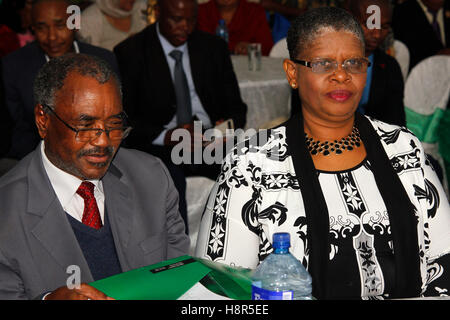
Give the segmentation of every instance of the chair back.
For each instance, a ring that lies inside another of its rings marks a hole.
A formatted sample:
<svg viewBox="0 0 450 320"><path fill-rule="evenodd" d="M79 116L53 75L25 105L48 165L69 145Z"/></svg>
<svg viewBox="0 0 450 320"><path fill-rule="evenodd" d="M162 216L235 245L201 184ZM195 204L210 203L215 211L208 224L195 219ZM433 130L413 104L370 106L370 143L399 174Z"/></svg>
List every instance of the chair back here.
<svg viewBox="0 0 450 320"><path fill-rule="evenodd" d="M206 177L196 176L186 177L186 197L188 221L190 244L189 254L194 255L201 219L204 210L210 193L214 185L215 181Z"/></svg>
<svg viewBox="0 0 450 320"><path fill-rule="evenodd" d="M446 178L446 173L445 162L450 163L450 132L448 126L443 124L450 122L450 110L446 108L449 101L450 89L450 56L439 55L435 55L420 62L413 68L409 74L405 84L404 101L407 126L422 142L426 153L434 157L441 165L444 172L444 187L448 195L448 182Z"/></svg>
<svg viewBox="0 0 450 320"><path fill-rule="evenodd" d="M393 44L395 56L394 56L400 66L404 81L406 82L406 81L408 74L410 59L410 55L409 50L406 45L402 42L398 40L394 40L394 44Z"/></svg>
<svg viewBox="0 0 450 320"><path fill-rule="evenodd" d="M286 38L282 38L282 39L275 43L271 50L269 54L269 57L284 58L289 58L289 52L287 48L287 43Z"/></svg>

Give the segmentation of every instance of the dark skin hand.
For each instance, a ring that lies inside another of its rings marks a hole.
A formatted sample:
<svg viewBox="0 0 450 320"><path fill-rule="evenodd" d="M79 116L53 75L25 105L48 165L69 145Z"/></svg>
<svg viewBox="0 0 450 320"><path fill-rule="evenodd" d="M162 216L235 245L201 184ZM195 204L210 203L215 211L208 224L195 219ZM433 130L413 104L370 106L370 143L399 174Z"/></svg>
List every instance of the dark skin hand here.
<svg viewBox="0 0 450 320"><path fill-rule="evenodd" d="M46 296L45 300L116 300L110 297L109 297L102 292L91 286L83 282L78 289L74 288L75 289L70 289L65 286L57 289L48 295Z"/></svg>

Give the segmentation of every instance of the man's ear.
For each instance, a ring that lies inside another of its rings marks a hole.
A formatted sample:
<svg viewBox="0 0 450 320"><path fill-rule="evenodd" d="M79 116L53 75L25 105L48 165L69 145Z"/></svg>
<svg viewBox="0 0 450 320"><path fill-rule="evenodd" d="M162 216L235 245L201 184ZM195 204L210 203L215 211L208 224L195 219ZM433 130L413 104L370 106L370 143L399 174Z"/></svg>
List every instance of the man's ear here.
<svg viewBox="0 0 450 320"><path fill-rule="evenodd" d="M298 89L298 85L297 78L298 78L297 69L296 63L289 59L285 59L283 62L283 68L286 74L286 76L290 86L294 89Z"/></svg>
<svg viewBox="0 0 450 320"><path fill-rule="evenodd" d="M157 3L156 3L153 8L155 15L156 22L157 21L159 21L160 13L160 5Z"/></svg>
<svg viewBox="0 0 450 320"><path fill-rule="evenodd" d="M35 107L34 111L35 115L35 122L40 136L43 140L46 137L48 129L49 121L50 120L47 113L45 109L42 105L38 104Z"/></svg>

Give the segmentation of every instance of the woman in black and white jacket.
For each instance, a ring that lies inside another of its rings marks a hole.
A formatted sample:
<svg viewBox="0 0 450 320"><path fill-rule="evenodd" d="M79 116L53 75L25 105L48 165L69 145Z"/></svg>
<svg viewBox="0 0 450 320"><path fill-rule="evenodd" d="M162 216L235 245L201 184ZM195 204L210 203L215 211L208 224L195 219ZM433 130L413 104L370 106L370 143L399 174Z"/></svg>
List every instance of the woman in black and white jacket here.
<svg viewBox="0 0 450 320"><path fill-rule="evenodd" d="M449 287L450 249L450 208L441 184L425 155L419 140L407 129L366 117L355 112L365 84L365 75L369 63L364 56L364 40L359 23L345 11L335 8L322 8L309 11L296 19L288 34L288 47L291 59L286 59L283 65L292 88L298 89L302 105L302 112L276 128L264 131L238 145L226 157L220 174L209 198L202 220L196 248L196 256L235 266L254 268L272 251L272 235L276 232L289 232L291 236L291 253L305 265L313 278L313 294L317 299L349 298L376 299L447 295Z"/></svg>

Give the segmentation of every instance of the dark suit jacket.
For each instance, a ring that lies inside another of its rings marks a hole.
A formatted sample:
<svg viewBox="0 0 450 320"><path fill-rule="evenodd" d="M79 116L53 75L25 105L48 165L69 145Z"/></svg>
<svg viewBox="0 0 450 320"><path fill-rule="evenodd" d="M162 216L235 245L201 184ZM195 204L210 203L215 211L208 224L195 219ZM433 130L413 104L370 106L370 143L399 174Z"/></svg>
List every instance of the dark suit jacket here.
<svg viewBox="0 0 450 320"><path fill-rule="evenodd" d="M403 3L395 7L392 19L392 27L395 39L402 41L408 47L410 55L410 63L409 67L410 71L419 61L436 54L439 50L444 48L444 46L435 33L424 12L416 0L408 0ZM450 0L445 0L444 5L444 25L446 41L446 47L450 47L450 17L446 17L445 12L450 10Z"/></svg>
<svg viewBox="0 0 450 320"><path fill-rule="evenodd" d="M368 103L365 108L365 114L385 122L402 126L406 126L405 114L403 102L404 86L403 78L400 67L395 59L379 49L374 52L374 63L372 71L372 79ZM301 111L301 102L298 95L298 90L293 90L292 94L291 115Z"/></svg>
<svg viewBox="0 0 450 320"><path fill-rule="evenodd" d="M67 216L53 189L42 162L40 145L36 150L28 155L0 179L0 249L0 299L31 299L65 285L70 273L67 273L67 266L75 265L80 268L81 282L93 282L93 277ZM178 195L168 171L159 159L143 152L120 148L102 181L105 194L105 205L118 258L123 272L187 254L189 246L189 239L184 231L184 223L178 211Z"/></svg>
<svg viewBox="0 0 450 320"><path fill-rule="evenodd" d="M392 57L380 50L376 50L374 53L374 63L372 71L372 80L370 89L369 100L365 108L365 114L372 117L391 124L395 124L401 126L406 126L405 112L403 103L404 87L404 82L400 67L397 61Z"/></svg>
<svg viewBox="0 0 450 320"><path fill-rule="evenodd" d="M11 147L7 155L9 157L20 159L30 152L34 150L40 141L40 137L35 124L34 111L35 106L33 92L33 86L34 80L40 68L46 63L45 54L36 41L35 41L22 48L2 58L2 62L3 70L2 74L5 88L6 104L12 118L13 124ZM113 53L108 50L77 41L81 53L93 55L103 59L110 64L114 71L118 72L118 67Z"/></svg>
<svg viewBox="0 0 450 320"><path fill-rule="evenodd" d="M161 132L176 113L176 98L169 67L156 32L156 24L152 24L142 31L122 42L114 48L123 82L124 107L131 121L134 128L127 140L128 146L149 152L152 148L151 143ZM226 44L223 40L215 36L199 31L193 31L188 40L188 47L193 80L197 94L205 110L214 124L216 120L232 118L237 128L243 128L245 124L247 106L242 101L237 81Z"/></svg>

